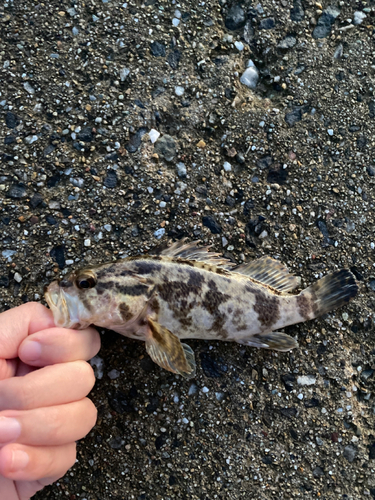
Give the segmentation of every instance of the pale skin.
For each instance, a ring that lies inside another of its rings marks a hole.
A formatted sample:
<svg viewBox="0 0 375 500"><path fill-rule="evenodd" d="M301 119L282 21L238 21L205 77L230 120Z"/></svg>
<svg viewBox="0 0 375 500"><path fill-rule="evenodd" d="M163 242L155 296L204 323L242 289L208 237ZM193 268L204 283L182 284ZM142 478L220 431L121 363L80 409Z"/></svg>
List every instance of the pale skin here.
<svg viewBox="0 0 375 500"><path fill-rule="evenodd" d="M76 461L76 441L84 437L95 424L97 413L94 404L86 397L94 385L95 379L91 366L85 361L96 355L100 348L100 338L98 332L92 328L79 331L55 327L52 312L39 303L28 303L0 314L0 498L10 500L28 500L39 490L63 476Z"/></svg>

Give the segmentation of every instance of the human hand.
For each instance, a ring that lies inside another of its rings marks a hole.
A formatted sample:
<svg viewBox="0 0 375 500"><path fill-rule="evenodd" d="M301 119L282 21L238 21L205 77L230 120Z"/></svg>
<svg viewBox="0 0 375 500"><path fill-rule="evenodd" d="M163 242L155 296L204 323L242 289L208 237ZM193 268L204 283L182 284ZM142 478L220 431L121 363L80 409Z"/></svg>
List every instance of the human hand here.
<svg viewBox="0 0 375 500"><path fill-rule="evenodd" d="M86 361L96 355L100 348L100 338L98 332L92 328L80 331L66 329L55 327L51 311L36 302L25 304L0 314L0 498L5 500L27 500L46 485L56 481L76 462L76 445L75 441L85 436L96 423L96 409L92 402L86 397L96 381L92 369Z"/></svg>

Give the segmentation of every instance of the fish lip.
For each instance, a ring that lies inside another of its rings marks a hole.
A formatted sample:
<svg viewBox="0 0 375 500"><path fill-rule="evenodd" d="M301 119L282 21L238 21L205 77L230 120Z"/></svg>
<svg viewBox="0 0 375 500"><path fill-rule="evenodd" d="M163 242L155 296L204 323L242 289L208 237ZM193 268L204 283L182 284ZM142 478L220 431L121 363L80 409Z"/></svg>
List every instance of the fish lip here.
<svg viewBox="0 0 375 500"><path fill-rule="evenodd" d="M83 329L89 326L90 323L81 320L79 316L80 308L76 298L69 295L64 292L64 289L59 286L59 281L53 281L48 287L45 293L45 299L53 314L56 326L75 329Z"/></svg>

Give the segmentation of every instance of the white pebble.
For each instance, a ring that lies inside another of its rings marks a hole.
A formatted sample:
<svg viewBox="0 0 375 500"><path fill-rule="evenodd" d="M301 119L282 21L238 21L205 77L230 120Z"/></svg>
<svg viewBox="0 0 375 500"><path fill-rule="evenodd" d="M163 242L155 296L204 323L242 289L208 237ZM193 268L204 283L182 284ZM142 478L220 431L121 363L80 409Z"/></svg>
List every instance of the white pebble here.
<svg viewBox="0 0 375 500"><path fill-rule="evenodd" d="M206 386L202 388L202 392L204 393L208 393L209 391L209 390Z"/></svg>
<svg viewBox="0 0 375 500"><path fill-rule="evenodd" d="M22 277L17 271L14 276L14 280L19 283L22 281Z"/></svg>
<svg viewBox="0 0 375 500"><path fill-rule="evenodd" d="M247 68L242 75L240 79L240 82L245 85L252 89L255 89L258 82L259 77L259 73L252 60L249 60L248 63Z"/></svg>
<svg viewBox="0 0 375 500"><path fill-rule="evenodd" d="M84 246L86 247L90 247L91 245L91 240L89 239L85 239L84 242Z"/></svg>
<svg viewBox="0 0 375 500"><path fill-rule="evenodd" d="M161 239L162 237L165 233L165 228L161 228L159 229L154 232L154 236L158 239Z"/></svg>
<svg viewBox="0 0 375 500"><path fill-rule="evenodd" d="M297 396L299 400L302 400L303 398L303 394L298 394L298 396Z"/></svg>
<svg viewBox="0 0 375 500"><path fill-rule="evenodd" d="M367 17L365 13L360 11L356 11L355 13L354 11L354 21L353 19L354 25L358 25L362 23L365 18Z"/></svg>
<svg viewBox="0 0 375 500"><path fill-rule="evenodd" d="M154 143L156 142L160 135L160 134L161 133L154 129L151 129L149 133L148 134L151 142Z"/></svg>
<svg viewBox="0 0 375 500"><path fill-rule="evenodd" d="M180 23L180 20L176 18L173 18L172 21L173 26L177 27Z"/></svg>
<svg viewBox="0 0 375 500"><path fill-rule="evenodd" d="M98 356L94 356L89 362L90 364L94 369L95 377L98 379L102 379L103 375L103 369L104 363L103 359Z"/></svg>
<svg viewBox="0 0 375 500"><path fill-rule="evenodd" d="M152 194L154 189L150 186L148 188L147 186L147 191L151 194Z"/></svg>
<svg viewBox="0 0 375 500"><path fill-rule="evenodd" d="M103 226L106 231L109 232L113 229L112 228L111 224L106 224Z"/></svg>
<svg viewBox="0 0 375 500"><path fill-rule="evenodd" d="M229 162L224 162L224 163L223 167L226 172L228 172L232 170L231 165Z"/></svg>
<svg viewBox="0 0 375 500"><path fill-rule="evenodd" d="M185 418L183 418L182 421L184 424L188 424L189 422L189 420Z"/></svg>
<svg viewBox="0 0 375 500"><path fill-rule="evenodd" d="M222 240L222 246L225 247L228 245L228 241L223 235Z"/></svg>
<svg viewBox="0 0 375 500"><path fill-rule="evenodd" d="M334 133L333 129L329 129L327 130L328 134L328 135L333 136Z"/></svg>
<svg viewBox="0 0 375 500"><path fill-rule="evenodd" d="M315 384L316 380L316 378L312 375L306 375L304 376L299 376L297 379L297 383L300 385L307 385L307 386Z"/></svg>
<svg viewBox="0 0 375 500"><path fill-rule="evenodd" d="M236 48L240 51L242 51L244 48L244 44L242 42L236 41L234 44Z"/></svg>
<svg viewBox="0 0 375 500"><path fill-rule="evenodd" d="M177 96L181 96L183 95L185 90L184 87L180 86L176 86L175 89L175 93Z"/></svg>
<svg viewBox="0 0 375 500"><path fill-rule="evenodd" d="M126 67L121 69L119 75L120 73L120 79L121 81L125 81L125 80L128 76L130 74L130 70Z"/></svg>
<svg viewBox="0 0 375 500"><path fill-rule="evenodd" d="M108 374L109 378L112 380L116 379L120 376L120 372L118 370L115 369L111 370Z"/></svg>
<svg viewBox="0 0 375 500"><path fill-rule="evenodd" d="M161 208L165 208L166 206L166 202L165 201L161 201L159 204L160 209Z"/></svg>

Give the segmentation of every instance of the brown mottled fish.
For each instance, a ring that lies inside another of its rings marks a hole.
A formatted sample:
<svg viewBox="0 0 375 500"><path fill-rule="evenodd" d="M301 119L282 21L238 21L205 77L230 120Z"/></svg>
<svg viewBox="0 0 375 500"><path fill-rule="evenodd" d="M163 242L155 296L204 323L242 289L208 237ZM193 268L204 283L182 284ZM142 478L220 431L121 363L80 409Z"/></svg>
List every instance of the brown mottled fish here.
<svg viewBox="0 0 375 500"><path fill-rule="evenodd" d="M296 295L289 294L300 284L300 279L291 275L281 263L269 257L236 266L216 253L208 252L209 247L198 247L197 242L187 243L182 239L157 255L147 255L126 258L117 262L87 267L70 273L60 281L51 282L46 292L46 299L54 315L56 325L64 327L82 329L91 324L113 330L125 336L145 341L147 351L155 363L168 370L188 378L194 377L196 368L194 354L190 347L180 340L189 338L234 341L249 346L285 351L299 346L293 338L284 333L275 331L286 326L310 320L346 304L357 294L358 288L354 277L349 270L343 269L326 276Z"/></svg>

